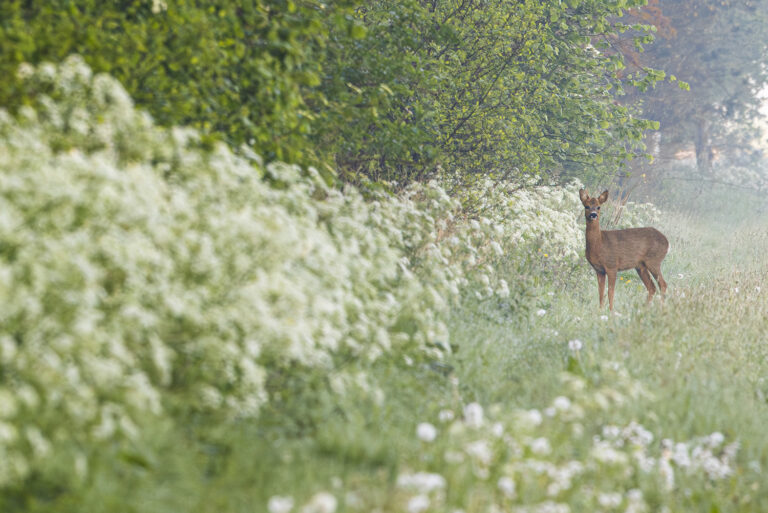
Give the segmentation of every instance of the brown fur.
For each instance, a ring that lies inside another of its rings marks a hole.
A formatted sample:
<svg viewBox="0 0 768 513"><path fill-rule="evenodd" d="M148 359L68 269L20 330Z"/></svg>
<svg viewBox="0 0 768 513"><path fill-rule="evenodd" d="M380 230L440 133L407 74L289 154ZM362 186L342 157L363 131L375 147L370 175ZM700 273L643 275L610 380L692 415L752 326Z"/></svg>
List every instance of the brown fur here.
<svg viewBox="0 0 768 513"><path fill-rule="evenodd" d="M606 277L608 282L609 309L613 311L613 299L617 272L635 268L648 291L648 303L657 290L650 275L657 281L663 301L667 286L661 272L661 263L669 250L669 242L663 234L654 228L649 227L618 230L601 231L599 224L600 206L608 199L608 190L604 191L598 198L592 198L582 188L579 192L581 200L585 208L586 226L586 258L597 274L600 306L602 308Z"/></svg>

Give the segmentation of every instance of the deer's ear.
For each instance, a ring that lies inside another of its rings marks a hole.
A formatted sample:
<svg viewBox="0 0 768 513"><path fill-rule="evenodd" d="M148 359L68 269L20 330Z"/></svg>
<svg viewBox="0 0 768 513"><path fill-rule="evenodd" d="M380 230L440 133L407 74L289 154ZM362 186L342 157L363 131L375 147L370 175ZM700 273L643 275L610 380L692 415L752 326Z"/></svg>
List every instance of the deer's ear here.
<svg viewBox="0 0 768 513"><path fill-rule="evenodd" d="M608 198L608 190L605 190L603 193L602 192L598 198L598 200L599 204L603 204Z"/></svg>
<svg viewBox="0 0 768 513"><path fill-rule="evenodd" d="M589 198L589 196L585 188L584 190L583 188L579 190L579 197L583 204L586 204L586 202Z"/></svg>

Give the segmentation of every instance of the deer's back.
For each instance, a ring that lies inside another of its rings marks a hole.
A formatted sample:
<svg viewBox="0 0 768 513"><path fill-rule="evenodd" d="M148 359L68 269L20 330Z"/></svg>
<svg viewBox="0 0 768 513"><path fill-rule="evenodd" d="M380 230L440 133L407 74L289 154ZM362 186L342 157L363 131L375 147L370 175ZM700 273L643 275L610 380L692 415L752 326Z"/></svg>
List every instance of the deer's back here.
<svg viewBox="0 0 768 513"><path fill-rule="evenodd" d="M642 263L660 263L666 255L669 248L669 242L663 234L654 228L648 227L601 231L604 266L623 270L635 268Z"/></svg>

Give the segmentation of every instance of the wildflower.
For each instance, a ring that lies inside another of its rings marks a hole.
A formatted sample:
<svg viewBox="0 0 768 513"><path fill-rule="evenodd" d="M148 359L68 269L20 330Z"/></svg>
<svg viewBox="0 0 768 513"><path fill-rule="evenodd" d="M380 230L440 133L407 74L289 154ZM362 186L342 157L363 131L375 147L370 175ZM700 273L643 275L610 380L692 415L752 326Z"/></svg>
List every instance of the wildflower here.
<svg viewBox="0 0 768 513"><path fill-rule="evenodd" d="M438 416L438 420L441 422L446 422L450 421L454 419L455 415L453 411L449 409L444 409L439 412Z"/></svg>
<svg viewBox="0 0 768 513"><path fill-rule="evenodd" d="M475 459L479 463L485 465L489 465L492 459L493 454L487 441L485 440L477 440L466 445L465 448L466 453Z"/></svg>
<svg viewBox="0 0 768 513"><path fill-rule="evenodd" d="M412 490L424 494L445 488L446 484L445 478L439 474L422 472L411 474L402 474L397 477L397 486L403 488Z"/></svg>
<svg viewBox="0 0 768 513"><path fill-rule="evenodd" d="M433 424L425 422L423 422L417 425L417 435L419 439L425 442L430 442L434 441L437 435L437 430Z"/></svg>
<svg viewBox="0 0 768 513"><path fill-rule="evenodd" d="M618 493L612 492L614 493L600 493L597 498L598 503L601 507L608 508L615 508L619 506L622 502L622 495Z"/></svg>
<svg viewBox="0 0 768 513"><path fill-rule="evenodd" d="M430 506L430 500L428 496L422 494L414 496L410 499L407 505L407 509L408 513L420 513L427 510Z"/></svg>
<svg viewBox="0 0 768 513"><path fill-rule="evenodd" d="M478 428L482 426L484 421L484 414L482 406L475 402L469 404L464 407L464 413L465 423L470 427Z"/></svg>
<svg viewBox="0 0 768 513"><path fill-rule="evenodd" d="M608 316L606 315L601 315L600 318L602 321L606 321L608 320Z"/></svg>
<svg viewBox="0 0 768 513"><path fill-rule="evenodd" d="M542 316L543 316L548 312L544 309L539 309L538 311L537 309L536 315L541 317Z"/></svg>
<svg viewBox="0 0 768 513"><path fill-rule="evenodd" d="M540 411L535 409L530 410L521 412L518 415L518 420L521 425L521 427L530 429L538 426L542 424L543 419L543 415Z"/></svg>
<svg viewBox="0 0 768 513"><path fill-rule="evenodd" d="M282 496L271 496L268 502L267 508L270 513L289 513L293 508L294 504L294 500L292 497Z"/></svg>
<svg viewBox="0 0 768 513"><path fill-rule="evenodd" d="M319 492L313 496L310 500L302 509L302 513L335 513L338 504L335 496L327 492Z"/></svg>
<svg viewBox="0 0 768 513"><path fill-rule="evenodd" d="M537 455L545 455L551 453L551 447L549 441L543 437L534 439L530 444L530 447L532 452Z"/></svg>
<svg viewBox="0 0 768 513"><path fill-rule="evenodd" d="M502 493L508 498L512 498L515 496L516 490L515 484L514 480L507 476L503 476L497 481L497 486Z"/></svg>
<svg viewBox="0 0 768 513"><path fill-rule="evenodd" d="M554 399L553 404L554 408L559 411L565 411L569 410L572 404L570 400L564 396L559 396Z"/></svg>
<svg viewBox="0 0 768 513"><path fill-rule="evenodd" d="M722 444L724 440L724 435L719 432L714 432L710 434L707 440L709 447L715 448Z"/></svg>
<svg viewBox="0 0 768 513"><path fill-rule="evenodd" d="M667 458L661 458L659 461L659 473L662 477L664 481L664 486L667 491L671 491L674 487L674 471Z"/></svg>
<svg viewBox="0 0 768 513"><path fill-rule="evenodd" d="M573 339L568 342L568 346L570 351L576 352L580 351L583 347L583 343L581 340L577 339Z"/></svg>

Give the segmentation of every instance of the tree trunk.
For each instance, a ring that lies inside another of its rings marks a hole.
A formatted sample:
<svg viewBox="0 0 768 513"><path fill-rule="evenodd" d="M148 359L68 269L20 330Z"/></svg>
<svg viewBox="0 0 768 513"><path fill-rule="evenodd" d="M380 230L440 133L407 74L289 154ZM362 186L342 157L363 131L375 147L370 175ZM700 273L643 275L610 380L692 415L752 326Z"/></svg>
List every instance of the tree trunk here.
<svg viewBox="0 0 768 513"><path fill-rule="evenodd" d="M695 146L697 168L702 176L710 176L712 168L712 150L710 134L710 122L707 120L701 120L697 125L696 129Z"/></svg>

